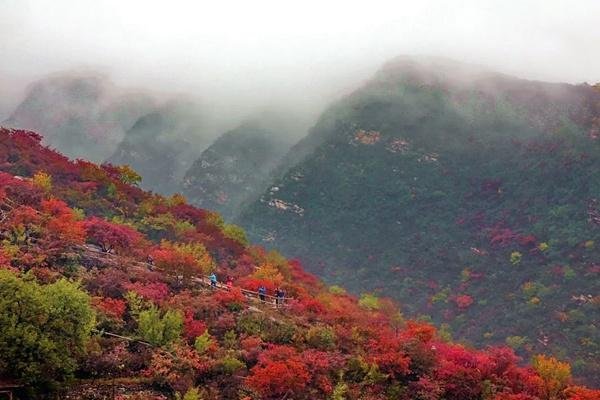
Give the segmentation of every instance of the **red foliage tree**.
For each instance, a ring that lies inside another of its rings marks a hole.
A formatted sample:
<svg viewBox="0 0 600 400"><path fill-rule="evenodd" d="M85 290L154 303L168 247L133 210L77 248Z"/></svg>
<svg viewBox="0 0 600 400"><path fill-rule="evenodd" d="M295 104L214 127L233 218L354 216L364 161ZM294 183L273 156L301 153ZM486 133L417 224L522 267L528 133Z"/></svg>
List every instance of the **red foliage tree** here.
<svg viewBox="0 0 600 400"><path fill-rule="evenodd" d="M45 217L45 233L42 240L48 248L55 249L53 248L63 249L69 246L84 244L86 233L83 222L79 221L73 211L62 201L55 199L41 201L41 210Z"/></svg>
<svg viewBox="0 0 600 400"><path fill-rule="evenodd" d="M233 287L226 291L219 291L215 293L214 298L222 305L228 307L240 307L245 304L247 300L239 287Z"/></svg>
<svg viewBox="0 0 600 400"><path fill-rule="evenodd" d="M137 282L124 285L127 290L134 292L141 296L143 298L158 304L162 303L162 301L168 298L170 294L169 287L165 284L161 282L146 283Z"/></svg>
<svg viewBox="0 0 600 400"><path fill-rule="evenodd" d="M195 384L197 378L211 369L214 363L210 360L200 355L191 347L187 345L175 344L170 352L158 349L153 355L150 365L144 372L145 376L152 377L155 382L168 385L176 391L184 393Z"/></svg>
<svg viewBox="0 0 600 400"><path fill-rule="evenodd" d="M309 349L302 352L301 356L305 365L310 366L311 380L309 386L314 389L316 389L318 393L314 393L315 397L327 397L333 392L334 384L334 380L337 379L336 372L340 370L344 364L344 357L338 353L327 352L311 349Z"/></svg>
<svg viewBox="0 0 600 400"><path fill-rule="evenodd" d="M536 246L537 242L537 238L533 235L519 235L518 239L518 243L522 246L527 247L532 247Z"/></svg>
<svg viewBox="0 0 600 400"><path fill-rule="evenodd" d="M403 348L403 341L393 336L386 332L386 333L378 335L376 339L369 340L367 347L367 360L378 365L380 369L383 373L389 374L390 378L395 379L408 374L410 361Z"/></svg>
<svg viewBox="0 0 600 400"><path fill-rule="evenodd" d="M287 346L273 346L259 356L258 364L251 369L250 374L247 380L247 384L261 395L265 399L274 399L279 398L287 393L293 395L303 393L310 379L310 374L307 367L294 348Z"/></svg>
<svg viewBox="0 0 600 400"><path fill-rule="evenodd" d="M489 234L490 240L490 244L498 246L506 246L512 243L519 236L510 229L506 228L500 228L496 227L491 229Z"/></svg>
<svg viewBox="0 0 600 400"><path fill-rule="evenodd" d="M472 305L473 301L472 297L468 295L456 295L458 296L454 297L454 301L459 309L464 310L468 308Z"/></svg>
<svg viewBox="0 0 600 400"><path fill-rule="evenodd" d="M124 300L120 299L108 298L99 298L94 301L94 305L101 311L106 315L112 318L118 319L122 319L125 312L127 306Z"/></svg>
<svg viewBox="0 0 600 400"><path fill-rule="evenodd" d="M600 399L600 390L596 390L583 387L576 386L572 386L565 390L566 400L596 400Z"/></svg>
<svg viewBox="0 0 600 400"><path fill-rule="evenodd" d="M258 359L258 357L262 350L263 342L261 338L257 336L249 336L241 339L240 342L241 353L244 360L248 363L255 363Z"/></svg>
<svg viewBox="0 0 600 400"><path fill-rule="evenodd" d="M423 343L427 343L431 341L434 337L436 333L435 327L429 324L412 321L408 321L406 326L406 330L402 333L402 337L408 340L414 338Z"/></svg>
<svg viewBox="0 0 600 400"><path fill-rule="evenodd" d="M191 310L187 310L184 314L185 318L184 319L184 333L186 338L190 341L203 334L207 330L206 324L202 321L194 318L194 312Z"/></svg>
<svg viewBox="0 0 600 400"><path fill-rule="evenodd" d="M90 242L99 246L103 252L109 253L114 250L123 251L140 244L142 240L141 234L129 226L110 222L100 218L92 217L85 221L85 227L87 232L88 238Z"/></svg>
<svg viewBox="0 0 600 400"><path fill-rule="evenodd" d="M187 252L167 242L163 242L160 246L152 250L151 254L157 267L161 270L170 273L174 273L183 277L200 276L204 274L204 267L211 264L212 260L206 252L201 260L195 257L191 252Z"/></svg>

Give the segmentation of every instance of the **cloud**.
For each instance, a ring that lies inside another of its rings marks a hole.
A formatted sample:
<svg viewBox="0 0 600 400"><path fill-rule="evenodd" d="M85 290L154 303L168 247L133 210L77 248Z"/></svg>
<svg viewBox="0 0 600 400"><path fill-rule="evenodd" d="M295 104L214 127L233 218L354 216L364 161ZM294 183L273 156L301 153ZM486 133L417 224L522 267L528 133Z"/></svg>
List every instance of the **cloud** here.
<svg viewBox="0 0 600 400"><path fill-rule="evenodd" d="M574 82L600 81L600 26L595 18L600 12L598 0L560 1L494 1L486 0L440 1L290 1L160 1L2 0L0 4L0 85L15 87L48 73L82 66L105 69L120 85L152 88L156 90L192 93L222 106L242 110L284 102L302 105L314 113L326 103L359 84L386 60L399 54L433 54L490 66L501 71L533 79ZM13 87L9 93L12 97L17 91Z"/></svg>

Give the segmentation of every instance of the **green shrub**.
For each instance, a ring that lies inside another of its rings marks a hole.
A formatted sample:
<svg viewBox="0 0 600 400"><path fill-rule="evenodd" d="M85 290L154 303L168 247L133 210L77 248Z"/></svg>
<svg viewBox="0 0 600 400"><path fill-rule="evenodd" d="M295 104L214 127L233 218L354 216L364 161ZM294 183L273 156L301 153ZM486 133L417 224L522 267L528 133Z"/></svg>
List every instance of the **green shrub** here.
<svg viewBox="0 0 600 400"><path fill-rule="evenodd" d="M228 355L221 360L219 366L220 370L226 374L231 375L237 371L241 369L246 367L246 364L236 358L232 356Z"/></svg>
<svg viewBox="0 0 600 400"><path fill-rule="evenodd" d="M369 293L363 293L360 298L359 301L359 305L363 308L370 310L377 310L381 307L380 306L379 298L373 294Z"/></svg>
<svg viewBox="0 0 600 400"><path fill-rule="evenodd" d="M242 333L253 336L259 336L263 331L266 324L264 317L249 313L240 316L237 322L237 330Z"/></svg>
<svg viewBox="0 0 600 400"><path fill-rule="evenodd" d="M269 322L264 332L261 336L262 339L267 342L272 342L278 344L289 344L293 342L296 331L296 326L290 323L279 323Z"/></svg>
<svg viewBox="0 0 600 400"><path fill-rule="evenodd" d="M177 393L175 397L176 400L203 400L203 397L199 389L194 387L189 389L188 389L186 393L185 393L182 398L181 394Z"/></svg>
<svg viewBox="0 0 600 400"><path fill-rule="evenodd" d="M198 353L201 354L205 353L211 346L214 342L207 329L202 335L196 337L194 345L195 348Z"/></svg>
<svg viewBox="0 0 600 400"><path fill-rule="evenodd" d="M233 349L237 347L238 343L237 336L234 330L229 330L224 334L223 341L224 347L229 349Z"/></svg>
<svg viewBox="0 0 600 400"><path fill-rule="evenodd" d="M346 290L343 288L337 285L333 285L329 287L329 289L330 293L338 295L341 295L346 294Z"/></svg>
<svg viewBox="0 0 600 400"><path fill-rule="evenodd" d="M306 341L309 346L319 349L323 350L327 350L334 349L336 345L336 338L335 333L331 327L319 326L312 326L308 331L306 335Z"/></svg>
<svg viewBox="0 0 600 400"><path fill-rule="evenodd" d="M528 340L527 337L517 336L508 336L505 341L507 345L511 347L512 349L517 350L527 343Z"/></svg>
<svg viewBox="0 0 600 400"><path fill-rule="evenodd" d="M168 310L161 318L161 313L159 309L152 305L149 309L140 312L138 323L138 333L142 339L156 346L162 346L170 343L177 339L181 336L183 325L183 315L178 311Z"/></svg>
<svg viewBox="0 0 600 400"><path fill-rule="evenodd" d="M519 265L522 259L522 255L520 252L516 251L515 251L510 254L510 261L512 265Z"/></svg>

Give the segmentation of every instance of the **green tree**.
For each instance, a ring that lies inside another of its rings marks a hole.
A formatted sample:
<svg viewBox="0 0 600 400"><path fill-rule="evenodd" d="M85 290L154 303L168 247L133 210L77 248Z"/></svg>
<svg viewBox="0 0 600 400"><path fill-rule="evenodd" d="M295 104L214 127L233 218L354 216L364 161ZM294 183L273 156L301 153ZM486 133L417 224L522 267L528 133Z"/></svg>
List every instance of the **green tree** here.
<svg viewBox="0 0 600 400"><path fill-rule="evenodd" d="M85 353L85 346L89 339L91 330L95 324L95 315L90 304L90 297L79 288L77 284L71 283L63 279L48 285L40 285L35 281L21 278L6 270L0 270L0 369L36 388L63 382L69 379L77 367L77 359Z"/></svg>
<svg viewBox="0 0 600 400"><path fill-rule="evenodd" d="M237 242L244 246L248 246L248 240L245 231L240 227L236 225L232 224L225 224L222 229L224 236Z"/></svg>
<svg viewBox="0 0 600 400"><path fill-rule="evenodd" d="M141 338L156 346L162 346L171 343L181 336L183 325L183 317L180 311L167 310L162 317L160 311L156 306L151 306L150 308L139 313L138 324L138 332Z"/></svg>

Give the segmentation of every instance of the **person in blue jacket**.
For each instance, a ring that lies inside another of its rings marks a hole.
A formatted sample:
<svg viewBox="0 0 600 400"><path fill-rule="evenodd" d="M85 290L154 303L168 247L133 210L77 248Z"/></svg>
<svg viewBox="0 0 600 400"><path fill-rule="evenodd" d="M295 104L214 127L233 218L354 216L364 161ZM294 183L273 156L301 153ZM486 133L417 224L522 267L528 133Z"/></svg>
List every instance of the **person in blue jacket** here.
<svg viewBox="0 0 600 400"><path fill-rule="evenodd" d="M210 283L212 288L216 288L217 286L217 278L215 274L213 272L209 277Z"/></svg>
<svg viewBox="0 0 600 400"><path fill-rule="evenodd" d="M260 300L264 302L265 301L266 289L262 284L258 289L259 296Z"/></svg>

